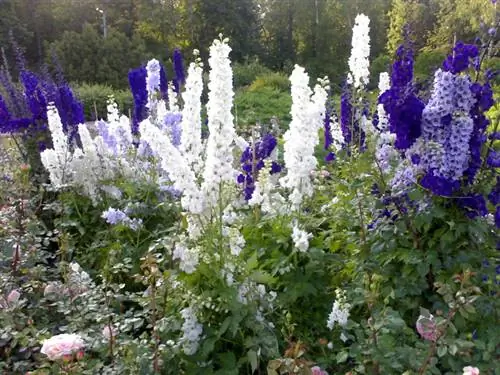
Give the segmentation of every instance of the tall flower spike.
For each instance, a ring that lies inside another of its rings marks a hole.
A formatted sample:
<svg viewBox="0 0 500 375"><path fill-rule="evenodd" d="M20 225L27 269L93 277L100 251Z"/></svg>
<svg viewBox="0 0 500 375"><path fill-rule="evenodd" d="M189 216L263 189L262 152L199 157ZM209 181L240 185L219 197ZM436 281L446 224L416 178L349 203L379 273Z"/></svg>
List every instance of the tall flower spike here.
<svg viewBox="0 0 500 375"><path fill-rule="evenodd" d="M201 165L200 160L200 155L202 151L201 126L201 97L203 90L203 86L202 73L203 75L202 63L198 60L190 64L184 92L183 91L184 106L182 110L182 131L181 136L180 149L187 163L194 168L197 173L200 169Z"/></svg>
<svg viewBox="0 0 500 375"><path fill-rule="evenodd" d="M173 64L175 75L174 82L174 86L176 93L180 93L180 88L184 83L185 85L186 79L184 69L184 64L182 55L181 51L177 48L176 48L173 53Z"/></svg>
<svg viewBox="0 0 500 375"><path fill-rule="evenodd" d="M213 207L216 203L220 193L220 185L226 183L235 183L236 172L233 168L233 146L236 134L233 121L232 108L234 92L232 85L232 79L233 75L230 63L229 54L231 50L226 40L215 40L210 48L209 64L211 69L209 74L207 111L209 135L207 143L205 166L203 178L202 190L206 197L208 206Z"/></svg>
<svg viewBox="0 0 500 375"><path fill-rule="evenodd" d="M291 84L292 106L291 110L292 120L289 128L284 135L284 160L287 173L280 181L283 186L291 190L289 199L293 210L298 209L304 197L312 195L313 189L310 172L316 168L317 161L314 155L315 146L319 143L318 131L322 128L327 92L320 85L316 85L314 95L308 85L309 81L309 76L302 67L296 65L290 77Z"/></svg>
<svg viewBox="0 0 500 375"><path fill-rule="evenodd" d="M64 134L63 127L57 110L51 102L47 109L48 125L51 133L53 149L47 149L41 152L41 162L49 173L51 184L56 187L59 187L67 183L70 179L70 170L71 154L69 150L67 136Z"/></svg>
<svg viewBox="0 0 500 375"><path fill-rule="evenodd" d="M422 112L424 108L424 103L415 95L413 85L413 54L410 47L402 44L397 51L397 56L392 68L390 89L385 91L379 98L379 102L383 105L385 111L389 117L389 130L396 135L395 148L401 150L405 150L411 147L416 140L421 134L421 124Z"/></svg>
<svg viewBox="0 0 500 375"><path fill-rule="evenodd" d="M350 72L352 76L354 88L358 89L364 87L369 83L369 54L370 56L369 18L363 14L358 14L355 19L355 24L353 28L352 45L351 55L348 62Z"/></svg>
<svg viewBox="0 0 500 375"><path fill-rule="evenodd" d="M128 74L129 83L132 93L134 101L133 120L132 133L137 135L139 123L147 117L147 113L148 93L146 86L146 82L147 72L145 67L140 67L130 71Z"/></svg>

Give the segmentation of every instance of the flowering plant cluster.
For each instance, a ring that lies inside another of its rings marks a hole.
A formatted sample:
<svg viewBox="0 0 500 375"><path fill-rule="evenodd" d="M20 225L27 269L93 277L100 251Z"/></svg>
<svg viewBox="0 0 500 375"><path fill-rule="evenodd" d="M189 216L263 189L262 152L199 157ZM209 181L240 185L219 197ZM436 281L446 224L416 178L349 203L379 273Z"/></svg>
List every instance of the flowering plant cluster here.
<svg viewBox="0 0 500 375"><path fill-rule="evenodd" d="M312 88L305 68L296 65L291 74L291 123L282 138L267 134L246 139L239 135L233 116L233 91L229 41L220 37L209 48L207 104L202 102L204 66L196 52L186 71L179 51L174 52L175 77L170 83L159 60L153 59L128 74L135 105L132 118L124 116L110 97L107 120L97 120L95 130L79 123L77 138L65 127L65 115L55 102L44 104L52 143L39 154L51 181L43 188L58 193L57 200L42 208L56 217L50 230L23 211L32 204L23 196L18 209L2 208L6 229L0 238L2 251L0 313L3 319L0 366L8 372L135 374L237 374L250 373L322 375L329 374L361 374L494 373L498 355L498 206L498 119L492 84L476 63L481 51L475 46L458 43L435 75L431 91L424 96L413 85L413 53L407 44L399 48L391 72L380 74L379 99L372 111L369 105L369 18L359 14L353 30L353 47L345 89L338 104L329 96L329 81L321 78ZM322 130L325 137L326 161L317 156ZM204 108L208 135L201 134Z"/></svg>

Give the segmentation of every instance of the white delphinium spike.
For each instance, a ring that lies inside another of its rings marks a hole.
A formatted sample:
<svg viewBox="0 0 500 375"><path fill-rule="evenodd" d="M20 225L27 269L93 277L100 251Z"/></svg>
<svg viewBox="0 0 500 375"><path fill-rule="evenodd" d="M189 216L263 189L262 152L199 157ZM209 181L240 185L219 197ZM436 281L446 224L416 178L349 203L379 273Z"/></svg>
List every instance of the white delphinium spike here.
<svg viewBox="0 0 500 375"><path fill-rule="evenodd" d="M110 95L107 101L107 121L110 123L118 122L119 120L119 113L118 106L114 99L115 98L111 95Z"/></svg>
<svg viewBox="0 0 500 375"><path fill-rule="evenodd" d="M173 261L178 259L180 261L179 266L180 269L188 274L190 274L194 272L199 263L199 248L189 248L181 244L177 244L173 252L172 257Z"/></svg>
<svg viewBox="0 0 500 375"><path fill-rule="evenodd" d="M215 40L210 48L209 64L211 68L208 85L209 91L207 107L207 111L209 135L206 148L206 157L203 178L202 190L208 205L207 208L214 206L219 198L221 184L235 183L236 172L233 167L233 147L235 136L232 109L234 93L232 83L232 71L229 56L231 49L225 40Z"/></svg>
<svg viewBox="0 0 500 375"><path fill-rule="evenodd" d="M109 162L109 159L103 155L98 153L96 145L93 140L86 125L82 124L78 126L78 131L82 148L75 150L75 157L78 150L79 157L73 158L72 167L74 171L74 179L77 184L82 187L85 193L91 198L93 202L97 202L99 198L98 195L98 182L101 180L111 179L113 175L112 167Z"/></svg>
<svg viewBox="0 0 500 375"><path fill-rule="evenodd" d="M377 140L377 148L375 154L378 166L383 173L389 173L392 169L393 162L398 159L399 154L393 145L395 140L395 134L389 132L389 118L382 104L377 105L378 124L379 132ZM388 72L381 72L379 78L379 97L386 91L390 89L390 78Z"/></svg>
<svg viewBox="0 0 500 375"><path fill-rule="evenodd" d="M168 106L169 111L174 112L179 112L178 100L176 91L174 90L174 86L172 82L171 81L168 85L167 89L169 106Z"/></svg>
<svg viewBox="0 0 500 375"><path fill-rule="evenodd" d="M47 149L41 152L41 159L42 163L49 173L51 183L54 187L58 188L71 182L72 173L70 168L72 156L68 144L68 139L64 132L60 117L56 108L51 102L47 109L48 124L51 135L53 147L52 149Z"/></svg>
<svg viewBox="0 0 500 375"><path fill-rule="evenodd" d="M160 158L162 168L168 175L173 184L173 188L182 193L181 202L182 207L188 212L195 214L202 213L203 205L196 182L194 173L185 160L178 149L173 145L168 136L164 134L161 130L151 123L148 118L139 124L139 129L142 140L149 144L154 153Z"/></svg>
<svg viewBox="0 0 500 375"><path fill-rule="evenodd" d="M294 210L298 208L302 201L304 196L312 196L313 190L310 172L315 169L317 162L314 152L315 147L319 142L318 130L323 126L323 116L325 112L325 104L327 96L327 91L318 84L315 88L314 96L308 85L309 77L303 68L296 65L290 77L291 84L292 106L291 110L292 120L288 129L284 136L284 160L287 173L281 180L281 184L292 191L289 198Z"/></svg>
<svg viewBox="0 0 500 375"><path fill-rule="evenodd" d="M312 239L312 234L307 232L303 230L295 223L293 226L292 231L292 239L294 243L295 248L296 248L301 252L305 252L308 250L309 246L309 241L311 237Z"/></svg>
<svg viewBox="0 0 500 375"><path fill-rule="evenodd" d="M327 322L327 326L331 331L337 322L341 327L346 327L349 318L351 305L347 301L346 295L344 291L340 289L336 289L335 294L336 292L336 298L332 307L332 310L328 318Z"/></svg>
<svg viewBox="0 0 500 375"><path fill-rule="evenodd" d="M331 118L330 132L333 141L331 147L333 147L334 151L336 152L340 151L345 143L345 141L341 128L340 124L336 115L332 113Z"/></svg>
<svg viewBox="0 0 500 375"><path fill-rule="evenodd" d="M181 315L184 320L182 327L183 336L180 339L185 355L191 355L195 354L199 347L199 343L203 330L203 326L199 323L197 318L195 309L192 307L188 307L181 310Z"/></svg>
<svg viewBox="0 0 500 375"><path fill-rule="evenodd" d="M247 202L251 206L260 205L262 212L270 214L278 214L284 212L286 203L283 197L279 193L274 191L277 184L277 178L270 174L272 165L272 160L267 158L264 162L264 167L259 171L259 175L255 185L255 189L250 200Z"/></svg>
<svg viewBox="0 0 500 375"><path fill-rule="evenodd" d="M377 106L378 122L379 120L378 127L382 133L388 130L388 123L389 121L387 113L386 113L383 105L379 103ZM381 72L379 78L379 86L378 84L379 92L379 97L389 89L390 89L390 80L388 72Z"/></svg>
<svg viewBox="0 0 500 375"><path fill-rule="evenodd" d="M203 89L203 81L202 79L203 67L202 63L197 60L195 63L191 63L188 69L187 77L185 85L185 90L183 94L184 104L182 111L182 129L180 149L187 163L198 171L200 167L200 156L202 152L201 125L201 97Z"/></svg>
<svg viewBox="0 0 500 375"><path fill-rule="evenodd" d="M355 24L353 28L352 45L351 55L348 62L352 82L356 89L366 86L369 82L369 54L370 56L369 18L363 14L358 14L355 19Z"/></svg>

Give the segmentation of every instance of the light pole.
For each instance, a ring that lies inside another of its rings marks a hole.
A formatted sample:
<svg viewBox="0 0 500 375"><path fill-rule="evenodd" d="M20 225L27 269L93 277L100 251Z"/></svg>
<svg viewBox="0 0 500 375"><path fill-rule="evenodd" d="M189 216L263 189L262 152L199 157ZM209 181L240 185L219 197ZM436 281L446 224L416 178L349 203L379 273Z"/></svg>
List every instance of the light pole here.
<svg viewBox="0 0 500 375"><path fill-rule="evenodd" d="M102 14L103 32L103 37L106 38L107 38L107 30L106 15L105 11L99 8L96 8L96 11Z"/></svg>

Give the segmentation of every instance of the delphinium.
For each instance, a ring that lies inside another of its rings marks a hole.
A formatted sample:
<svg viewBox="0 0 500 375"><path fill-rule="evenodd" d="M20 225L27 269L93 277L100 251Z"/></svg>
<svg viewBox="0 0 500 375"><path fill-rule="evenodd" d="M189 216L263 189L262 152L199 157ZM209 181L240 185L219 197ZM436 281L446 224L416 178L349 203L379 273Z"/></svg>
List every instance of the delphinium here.
<svg viewBox="0 0 500 375"><path fill-rule="evenodd" d="M353 148L364 149L365 145L365 140L368 123L364 114L365 100L365 92L366 86L369 82L369 54L370 56L369 18L363 14L358 14L355 20L355 24L353 28L352 45L351 55L348 62L349 72L346 81L343 86L340 103L340 125L344 141L350 152Z"/></svg>
<svg viewBox="0 0 500 375"><path fill-rule="evenodd" d="M255 185L258 178L261 178L260 171L265 167L265 160L271 157L277 145L277 140L270 134L265 134L261 140L254 141L254 144L248 146L243 152L240 159L242 171L237 178L238 183L244 187L244 196L246 200L250 200L252 197L255 189ZM271 159L271 170L266 173L274 174L281 171L280 165L275 161Z"/></svg>
<svg viewBox="0 0 500 375"><path fill-rule="evenodd" d="M10 73L5 59L0 71L0 83L5 93L5 97L0 96L0 133L7 134L15 141L20 150L25 162L31 164L32 176L39 182L45 182L39 156L39 151L51 146L51 143L48 130L47 105L52 102L61 115L61 122L64 130L72 143L75 139L78 124L84 123L83 106L77 99L69 86L60 73L55 80L48 74L38 75L26 68L23 55L14 43L17 56L20 86L15 84Z"/></svg>

